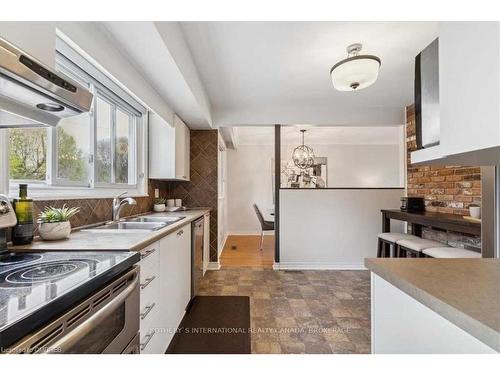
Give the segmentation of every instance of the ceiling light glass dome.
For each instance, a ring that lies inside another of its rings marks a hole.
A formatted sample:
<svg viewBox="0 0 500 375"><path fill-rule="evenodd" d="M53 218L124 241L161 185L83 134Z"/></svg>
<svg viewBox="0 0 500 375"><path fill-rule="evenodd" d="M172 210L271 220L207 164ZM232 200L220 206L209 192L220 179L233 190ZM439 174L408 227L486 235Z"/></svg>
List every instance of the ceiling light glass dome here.
<svg viewBox="0 0 500 375"><path fill-rule="evenodd" d="M380 59L376 56L370 55L358 55L363 45L359 44L353 44L347 47L348 57L334 65L331 69L330 73L334 87L340 91L353 91L362 89L371 86L377 80L379 70L381 63Z"/></svg>

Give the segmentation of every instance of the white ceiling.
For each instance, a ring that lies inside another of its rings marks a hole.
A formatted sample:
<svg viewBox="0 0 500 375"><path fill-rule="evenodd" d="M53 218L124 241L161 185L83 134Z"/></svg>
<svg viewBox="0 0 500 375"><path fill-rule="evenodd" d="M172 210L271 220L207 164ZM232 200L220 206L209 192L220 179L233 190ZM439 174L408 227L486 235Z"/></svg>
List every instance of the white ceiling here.
<svg viewBox="0 0 500 375"><path fill-rule="evenodd" d="M108 21L104 22L104 26L130 61L156 91L191 128L210 128L212 124L210 105L198 76L188 49L185 42L178 22L125 22Z"/></svg>
<svg viewBox="0 0 500 375"><path fill-rule="evenodd" d="M402 126L372 126L368 127L352 126L310 126L306 127L298 125L281 127L282 144L301 144L301 136L300 129L307 129L305 136L305 143L314 145L343 144L401 144L403 139ZM266 126L244 126L232 128L236 133L237 146L254 145L274 145L274 127Z"/></svg>
<svg viewBox="0 0 500 375"><path fill-rule="evenodd" d="M413 102L414 57L437 36L437 22L182 22L181 27L212 106L212 114L215 125L222 126L283 123L288 124L298 123L332 125L391 125L404 123L404 106ZM333 88L329 74L330 67L346 56L346 46L361 41L364 53L380 56L382 63L378 80L373 86L358 92L338 92Z"/></svg>

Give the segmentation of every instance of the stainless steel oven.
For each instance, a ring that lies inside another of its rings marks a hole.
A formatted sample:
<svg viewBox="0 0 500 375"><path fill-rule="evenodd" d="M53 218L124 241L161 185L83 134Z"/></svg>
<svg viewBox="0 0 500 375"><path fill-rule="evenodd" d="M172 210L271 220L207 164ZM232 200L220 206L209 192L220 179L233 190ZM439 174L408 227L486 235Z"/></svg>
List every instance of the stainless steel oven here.
<svg viewBox="0 0 500 375"><path fill-rule="evenodd" d="M139 339L139 267L136 266L114 280L94 294L83 301L52 322L21 340L8 350L12 353L64 353L85 354L108 353L113 354L128 353L138 353Z"/></svg>

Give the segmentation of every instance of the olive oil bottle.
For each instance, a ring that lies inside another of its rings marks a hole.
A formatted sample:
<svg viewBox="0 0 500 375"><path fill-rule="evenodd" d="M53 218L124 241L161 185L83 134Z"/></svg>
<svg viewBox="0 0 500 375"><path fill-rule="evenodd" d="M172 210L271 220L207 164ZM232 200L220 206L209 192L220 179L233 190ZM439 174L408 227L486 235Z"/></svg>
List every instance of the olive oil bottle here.
<svg viewBox="0 0 500 375"><path fill-rule="evenodd" d="M33 214L33 201L27 195L27 184L19 184L19 198L15 198L13 202L13 206L17 219L17 223L12 230L12 244L17 245L30 244L33 240L34 225Z"/></svg>

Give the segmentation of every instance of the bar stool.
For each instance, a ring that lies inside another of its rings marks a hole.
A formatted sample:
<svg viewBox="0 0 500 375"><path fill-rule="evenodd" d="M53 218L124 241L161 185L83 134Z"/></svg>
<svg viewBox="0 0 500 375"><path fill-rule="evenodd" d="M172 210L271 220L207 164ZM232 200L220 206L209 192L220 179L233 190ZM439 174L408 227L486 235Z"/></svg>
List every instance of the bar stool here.
<svg viewBox="0 0 500 375"><path fill-rule="evenodd" d="M415 238L407 239L403 239L396 241L397 249L397 257L401 257L403 252L405 257L407 257L408 253L415 255L417 257L423 257L422 251L427 249L434 248L443 248L447 246L440 242L417 237Z"/></svg>
<svg viewBox="0 0 500 375"><path fill-rule="evenodd" d="M397 240L419 238L415 236L410 234L392 232L386 232L378 234L378 240L377 257L391 257L391 249L392 251L393 257L396 257L396 244ZM389 247L389 253L387 253L387 249L386 245L390 246Z"/></svg>
<svg viewBox="0 0 500 375"><path fill-rule="evenodd" d="M474 251L464 249L460 248L448 247L436 247L434 248L423 249L422 253L429 257L436 258L482 258L481 253Z"/></svg>

